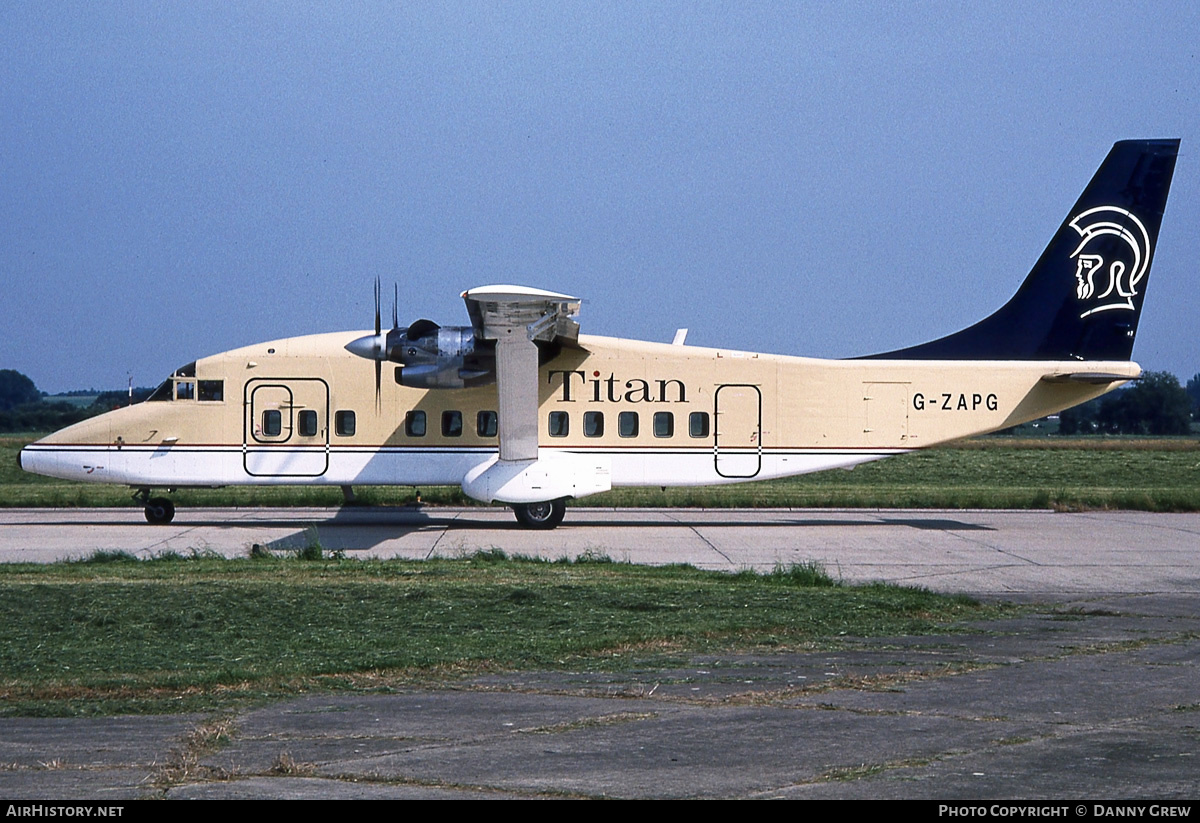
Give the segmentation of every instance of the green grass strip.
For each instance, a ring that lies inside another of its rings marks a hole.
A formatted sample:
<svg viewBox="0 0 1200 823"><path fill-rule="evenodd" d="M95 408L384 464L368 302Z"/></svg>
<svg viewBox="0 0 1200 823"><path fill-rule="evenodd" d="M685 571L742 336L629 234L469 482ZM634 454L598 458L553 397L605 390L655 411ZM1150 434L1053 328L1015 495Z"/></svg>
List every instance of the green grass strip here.
<svg viewBox="0 0 1200 823"><path fill-rule="evenodd" d="M315 689L376 689L471 672L522 669L607 669L646 665L702 652L805 646L841 637L943 632L996 611L968 599L895 586L844 587L813 565L797 566L770 574L705 572L688 566L642 567L590 556L582 562L548 562L506 557L495 551L465 559L414 561L303 560L296 556L231 560L173 555L143 562L115 552L85 562L0 567L0 712L13 716L208 710Z"/></svg>

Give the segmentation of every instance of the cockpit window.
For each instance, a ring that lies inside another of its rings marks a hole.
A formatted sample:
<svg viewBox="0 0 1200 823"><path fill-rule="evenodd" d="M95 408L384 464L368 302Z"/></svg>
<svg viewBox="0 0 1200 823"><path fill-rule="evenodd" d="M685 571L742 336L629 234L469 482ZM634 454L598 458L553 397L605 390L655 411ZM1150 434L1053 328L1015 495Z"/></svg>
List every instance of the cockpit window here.
<svg viewBox="0 0 1200 823"><path fill-rule="evenodd" d="M218 402L223 401L223 381L219 380L200 380L197 385L198 387L197 400L204 402Z"/></svg>
<svg viewBox="0 0 1200 823"><path fill-rule="evenodd" d="M179 378L195 378L196 365L194 361L175 370L166 380L161 383L147 399L147 401L171 401L177 399L195 399L195 381L180 381ZM201 391L205 383L216 383L218 396L212 399L219 400L223 399L223 381L201 381ZM202 396L201 400L210 399Z"/></svg>
<svg viewBox="0 0 1200 823"><path fill-rule="evenodd" d="M173 400L173 384L172 380L168 378L155 389L147 399L147 402L165 401L169 401Z"/></svg>

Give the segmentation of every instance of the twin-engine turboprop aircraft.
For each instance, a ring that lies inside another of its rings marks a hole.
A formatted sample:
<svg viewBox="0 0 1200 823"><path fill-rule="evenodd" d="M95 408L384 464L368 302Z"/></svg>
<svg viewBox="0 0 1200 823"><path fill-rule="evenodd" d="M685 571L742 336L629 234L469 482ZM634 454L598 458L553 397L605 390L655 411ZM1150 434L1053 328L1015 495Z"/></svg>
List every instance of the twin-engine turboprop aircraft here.
<svg viewBox="0 0 1200 823"><path fill-rule="evenodd" d="M375 331L322 334L268 342L203 358L178 369L144 402L73 425L23 448L19 461L27 471L74 480L133 486L150 522L170 522L175 506L150 490L256 484L397 485L459 484L472 499L509 504L525 527L554 528L564 517L565 501L622 486L675 486L745 482L849 466L1015 425L1086 401L1141 375L1130 356L1178 148L1178 139L1117 142L1012 300L994 314L961 332L918 346L863 358L831 361L687 346L645 342L579 335L577 298L519 286L490 286L462 292L472 325L450 328L426 320L382 331L377 284Z"/></svg>

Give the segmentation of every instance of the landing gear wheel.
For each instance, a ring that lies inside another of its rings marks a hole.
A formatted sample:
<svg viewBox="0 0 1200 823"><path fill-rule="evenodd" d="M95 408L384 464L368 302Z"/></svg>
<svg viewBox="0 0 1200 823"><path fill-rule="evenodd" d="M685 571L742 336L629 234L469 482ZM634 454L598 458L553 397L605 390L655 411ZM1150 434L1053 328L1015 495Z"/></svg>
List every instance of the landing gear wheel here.
<svg viewBox="0 0 1200 823"><path fill-rule="evenodd" d="M514 505L513 508L516 518L520 524L526 528L548 530L553 529L561 523L565 515L565 502L562 498L558 500Z"/></svg>
<svg viewBox="0 0 1200 823"><path fill-rule="evenodd" d="M166 524L172 521L175 514L175 507L172 501L167 498L158 497L149 499L146 503L144 512L147 521L153 524Z"/></svg>

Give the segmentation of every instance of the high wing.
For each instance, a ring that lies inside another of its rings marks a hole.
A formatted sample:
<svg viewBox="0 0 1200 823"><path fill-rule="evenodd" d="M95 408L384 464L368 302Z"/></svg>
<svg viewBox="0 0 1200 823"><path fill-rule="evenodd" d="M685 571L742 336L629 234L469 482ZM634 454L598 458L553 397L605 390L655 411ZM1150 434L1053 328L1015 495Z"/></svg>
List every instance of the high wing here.
<svg viewBox="0 0 1200 823"><path fill-rule="evenodd" d="M462 293L477 339L495 342L499 449L498 455L469 471L461 484L465 493L476 500L514 504L518 515L526 525L550 527L562 519L562 499L611 489L611 469L609 456L562 453L539 454L538 429L539 363L537 342L577 344L579 325L573 318L579 313L580 299L561 294L521 286L495 285L468 290Z"/></svg>
<svg viewBox="0 0 1200 823"><path fill-rule="evenodd" d="M551 342L558 338L577 342L579 326L573 318L580 310L580 300L566 295L521 286L493 285L464 291L462 295L477 339L495 341L497 378L499 401L498 418L499 460L504 461L536 460L538 456L538 351L535 341Z"/></svg>

